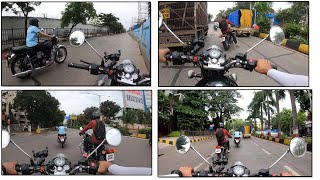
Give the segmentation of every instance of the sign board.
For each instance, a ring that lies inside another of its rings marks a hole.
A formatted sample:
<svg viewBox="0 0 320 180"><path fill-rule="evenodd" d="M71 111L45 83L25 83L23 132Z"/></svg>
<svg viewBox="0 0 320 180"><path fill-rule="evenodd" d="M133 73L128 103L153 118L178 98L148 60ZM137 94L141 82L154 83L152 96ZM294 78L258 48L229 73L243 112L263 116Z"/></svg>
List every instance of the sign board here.
<svg viewBox="0 0 320 180"><path fill-rule="evenodd" d="M137 91L131 90L129 91L123 91L124 95L124 107L127 108L139 109L144 110L144 101L143 92L141 91Z"/></svg>
<svg viewBox="0 0 320 180"><path fill-rule="evenodd" d="M162 16L163 14L163 19L169 19L170 17L170 9L168 8L164 8L161 10Z"/></svg>
<svg viewBox="0 0 320 180"><path fill-rule="evenodd" d="M75 120L77 120L77 116L71 116L70 119L74 121Z"/></svg>
<svg viewBox="0 0 320 180"><path fill-rule="evenodd" d="M146 105L149 109L150 108L152 107L152 91L144 91L145 95Z"/></svg>

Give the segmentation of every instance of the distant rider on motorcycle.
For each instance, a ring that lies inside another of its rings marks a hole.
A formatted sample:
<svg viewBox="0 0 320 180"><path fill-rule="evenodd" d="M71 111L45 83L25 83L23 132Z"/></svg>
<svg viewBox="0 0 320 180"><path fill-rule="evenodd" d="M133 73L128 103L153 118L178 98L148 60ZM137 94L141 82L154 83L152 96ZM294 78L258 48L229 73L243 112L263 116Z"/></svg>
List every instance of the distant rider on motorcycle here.
<svg viewBox="0 0 320 180"><path fill-rule="evenodd" d="M219 27L222 33L223 35L224 33L224 35L229 33L233 38L235 45L238 46L237 43L236 37L235 36L231 31L229 27L229 23L232 26L234 26L234 22L233 24L228 18L226 14L222 14L221 16L222 18L219 22Z"/></svg>
<svg viewBox="0 0 320 180"><path fill-rule="evenodd" d="M66 127L61 123L57 128L58 134L58 138L59 140L59 136L65 136L65 139L67 137L66 132Z"/></svg>
<svg viewBox="0 0 320 180"><path fill-rule="evenodd" d="M229 138L233 138L232 137L228 131L224 127L224 123L222 122L219 123L219 128L216 129L216 136L218 143L219 146L224 146L226 145L229 153L230 151L230 144L228 140L226 138L227 135Z"/></svg>

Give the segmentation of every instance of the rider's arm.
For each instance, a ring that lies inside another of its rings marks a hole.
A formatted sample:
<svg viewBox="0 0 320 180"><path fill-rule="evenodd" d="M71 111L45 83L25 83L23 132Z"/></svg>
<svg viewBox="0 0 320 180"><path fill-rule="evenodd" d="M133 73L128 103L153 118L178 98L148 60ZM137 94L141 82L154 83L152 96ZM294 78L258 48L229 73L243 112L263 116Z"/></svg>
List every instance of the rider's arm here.
<svg viewBox="0 0 320 180"><path fill-rule="evenodd" d="M228 19L226 19L227 23L233 26L234 26L234 23L232 22Z"/></svg>
<svg viewBox="0 0 320 180"><path fill-rule="evenodd" d="M40 35L42 37L50 38L52 36L50 35L49 35L40 31L39 30L38 35Z"/></svg>
<svg viewBox="0 0 320 180"><path fill-rule="evenodd" d="M224 129L225 131L225 132L229 138L233 138L232 137L228 131L229 130Z"/></svg>
<svg viewBox="0 0 320 180"><path fill-rule="evenodd" d="M267 73L267 75L279 83L280 85L285 86L308 86L308 76L298 75L291 74L283 72L278 71L274 69L270 69Z"/></svg>
<svg viewBox="0 0 320 180"><path fill-rule="evenodd" d="M85 127L84 128L84 129L80 131L80 134L84 134L87 130L92 129L94 126L94 120L93 120Z"/></svg>
<svg viewBox="0 0 320 180"><path fill-rule="evenodd" d="M17 162L5 162L4 164L3 162L2 169L2 174L5 175L16 175L18 174L15 168L17 164Z"/></svg>
<svg viewBox="0 0 320 180"><path fill-rule="evenodd" d="M150 175L152 174L152 170L151 168L141 167L127 167L121 166L114 164L113 164L108 168L108 172L109 172L114 175Z"/></svg>

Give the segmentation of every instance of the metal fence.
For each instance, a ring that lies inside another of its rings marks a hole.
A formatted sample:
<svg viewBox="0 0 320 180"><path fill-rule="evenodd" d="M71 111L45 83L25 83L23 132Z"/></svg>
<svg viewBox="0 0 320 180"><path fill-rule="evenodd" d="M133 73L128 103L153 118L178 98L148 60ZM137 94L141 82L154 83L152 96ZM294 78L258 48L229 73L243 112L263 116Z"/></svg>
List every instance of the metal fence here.
<svg viewBox="0 0 320 180"><path fill-rule="evenodd" d="M10 45L14 46L21 45L25 45L26 43L25 28L12 28L10 29L2 29L1 32L1 44L4 45ZM42 28L44 33L51 35L55 35L59 37L60 38L68 38L70 30L70 28ZM77 30L83 31L86 37L94 37L100 35L107 35L108 33L109 32L105 29L93 29L77 28L73 28L72 32L73 31L79 31Z"/></svg>

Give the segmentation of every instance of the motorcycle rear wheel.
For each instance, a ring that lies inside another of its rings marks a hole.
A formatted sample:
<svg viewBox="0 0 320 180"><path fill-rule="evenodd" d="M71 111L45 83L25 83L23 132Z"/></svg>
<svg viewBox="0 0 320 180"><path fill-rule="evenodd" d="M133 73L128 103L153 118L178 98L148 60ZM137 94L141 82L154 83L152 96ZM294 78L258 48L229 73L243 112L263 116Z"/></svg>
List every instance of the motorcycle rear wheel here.
<svg viewBox="0 0 320 180"><path fill-rule="evenodd" d="M227 40L223 42L224 49L227 51L229 49L229 45L227 41Z"/></svg>
<svg viewBox="0 0 320 180"><path fill-rule="evenodd" d="M11 65L11 69L12 75L14 75L18 73L23 72L27 70L28 70L30 69L23 70L25 69L21 70L22 67L20 66L25 66L27 65L23 64L22 63L24 57L20 56L14 56L12 59ZM30 73L29 73L25 75L17 76L17 78L24 79L30 76L32 74ZM17 71L18 70L20 71Z"/></svg>

